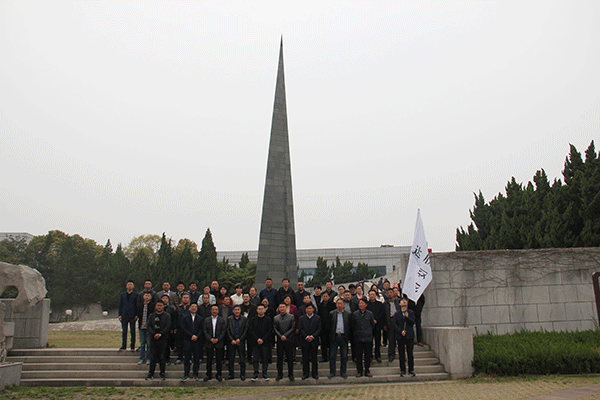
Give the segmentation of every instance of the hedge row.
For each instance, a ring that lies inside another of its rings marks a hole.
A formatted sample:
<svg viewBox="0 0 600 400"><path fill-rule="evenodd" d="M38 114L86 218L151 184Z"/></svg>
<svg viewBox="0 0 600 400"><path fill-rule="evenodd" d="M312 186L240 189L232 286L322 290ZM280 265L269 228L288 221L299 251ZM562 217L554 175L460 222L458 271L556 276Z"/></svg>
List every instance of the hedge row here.
<svg viewBox="0 0 600 400"><path fill-rule="evenodd" d="M484 373L502 376L511 376L525 374L567 374L600 373L600 331L566 332L540 332L522 331L514 334L500 335L485 334L474 337L474 358L473 365L475 374Z"/></svg>

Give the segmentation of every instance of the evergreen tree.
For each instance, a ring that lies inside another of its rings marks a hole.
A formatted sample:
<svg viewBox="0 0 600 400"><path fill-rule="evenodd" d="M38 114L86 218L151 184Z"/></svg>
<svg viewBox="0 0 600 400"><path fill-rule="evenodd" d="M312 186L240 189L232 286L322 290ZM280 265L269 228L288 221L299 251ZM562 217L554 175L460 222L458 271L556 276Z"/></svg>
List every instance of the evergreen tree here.
<svg viewBox="0 0 600 400"><path fill-rule="evenodd" d="M457 250L514 249L534 248L596 246L600 246L600 161L593 140L585 153L585 163L574 145L570 145L570 152L566 159L562 173L565 184L556 178L551 186L544 170L537 171L533 178L533 182L528 182L525 186L515 181L514 176L507 184L504 195L500 193L487 205L481 193L475 196L475 205L470 214L472 222L466 230L462 228L456 230Z"/></svg>
<svg viewBox="0 0 600 400"><path fill-rule="evenodd" d="M170 283L173 278L173 250L171 245L172 241L170 237L167 241L165 233L162 234L160 247L158 251L158 258L155 267L153 268L152 281L156 290L161 290L162 283L166 281Z"/></svg>
<svg viewBox="0 0 600 400"><path fill-rule="evenodd" d="M331 269L328 267L327 262L323 257L318 257L316 264L316 269L311 281L311 286L321 285L322 287L326 282L331 279Z"/></svg>
<svg viewBox="0 0 600 400"><path fill-rule="evenodd" d="M219 276L216 249L214 245L210 229L208 228L202 242L201 250L200 250L196 265L199 276L198 278L201 283L201 287L208 284L214 280L218 280Z"/></svg>

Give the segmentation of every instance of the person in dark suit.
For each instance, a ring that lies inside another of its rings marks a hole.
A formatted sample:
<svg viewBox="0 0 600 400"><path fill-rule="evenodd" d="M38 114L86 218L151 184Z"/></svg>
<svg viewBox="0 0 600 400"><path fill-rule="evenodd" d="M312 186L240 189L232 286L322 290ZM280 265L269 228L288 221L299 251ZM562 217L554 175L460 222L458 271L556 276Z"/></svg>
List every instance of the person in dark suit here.
<svg viewBox="0 0 600 400"><path fill-rule="evenodd" d="M228 357L229 362L228 367L228 380L234 379L234 362L236 353L238 354L240 367L240 378L243 382L245 379L245 371L246 367L245 356L245 345L248 329L248 319L241 314L241 309L240 305L233 306L233 316L228 317L227 324Z"/></svg>
<svg viewBox="0 0 600 400"><path fill-rule="evenodd" d="M256 381L258 379L259 367L259 359L262 364L262 372L264 380L269 380L267 373L269 360L268 355L271 351L272 335L273 327L271 318L265 314L265 305L259 304L257 308L257 316L250 320L249 327L250 338L253 342L253 361L254 373L252 381Z"/></svg>
<svg viewBox="0 0 600 400"><path fill-rule="evenodd" d="M375 357L378 362L382 362L381 353L381 334L385 325L386 321L384 310L384 304L376 299L377 295L375 291L370 291L368 295L368 302L367 309L372 312L374 317L375 323L373 330L373 335L375 346Z"/></svg>
<svg viewBox="0 0 600 400"><path fill-rule="evenodd" d="M386 322L384 329L388 334L388 358L389 362L393 362L395 358L396 348L396 338L395 333L396 331L394 323L394 316L396 312L400 309L399 302L400 301L396 294L392 288L387 290L387 298L384 304L384 311Z"/></svg>
<svg viewBox="0 0 600 400"><path fill-rule="evenodd" d="M119 304L118 318L122 326L122 345L120 349L122 351L127 349L127 337L128 327L130 328L131 334L131 350L135 351L135 322L138 320L137 313L138 293L134 292L134 284L132 280L129 280L126 284L126 291L121 294Z"/></svg>
<svg viewBox="0 0 600 400"><path fill-rule="evenodd" d="M319 316L314 313L315 306L311 303L308 303L305 308L306 314L302 315L299 320L299 328L302 353L303 375L302 380L308 379L310 372L310 363L312 363L312 378L318 379L318 361L317 359L319 340L321 329L321 321Z"/></svg>
<svg viewBox="0 0 600 400"><path fill-rule="evenodd" d="M363 298L358 303L359 309L352 314L352 324L353 338L355 342L356 354L355 352L356 359L357 373L356 377L364 376L371 377L370 368L372 355L373 335L373 330L375 326L375 322L372 311L367 310L368 301ZM364 365L363 362L363 355L364 357Z"/></svg>
<svg viewBox="0 0 600 400"><path fill-rule="evenodd" d="M147 329L151 339L151 343L150 347L151 353L151 360L148 374L145 380L152 380L155 370L157 361L160 365L160 376L161 380L165 380L166 360L166 354L168 343L169 333L171 325L170 315L163 310L165 306L163 302L157 302L155 305L155 310L148 318L149 320Z"/></svg>
<svg viewBox="0 0 600 400"><path fill-rule="evenodd" d="M330 316L330 340L331 346L329 359L330 363L330 372L329 379L335 377L335 373L337 350L339 347L340 351L340 373L343 378L347 378L348 341L351 335L351 324L352 314L344 309L345 307L345 301L339 298L336 304L336 310L331 311Z"/></svg>
<svg viewBox="0 0 600 400"><path fill-rule="evenodd" d="M200 347L204 339L203 330L203 318L197 314L198 307L196 303L189 304L189 312L184 315L182 319L181 327L184 344L185 354L183 383L189 379L190 365L191 360L193 357L193 376L194 380L198 380L200 357Z"/></svg>
<svg viewBox="0 0 600 400"><path fill-rule="evenodd" d="M336 308L334 303L327 292L323 292L321 296L321 301L318 305L318 314L320 317L322 326L320 338L320 342L322 355L322 362L328 362L329 358L330 342L330 326L331 322L330 313Z"/></svg>
<svg viewBox="0 0 600 400"><path fill-rule="evenodd" d="M224 355L224 344L226 332L226 321L219 315L219 308L216 304L211 307L211 316L204 319L204 326L205 348L207 357L206 366L206 376L203 381L209 381L212 377L212 364L213 358L216 358L216 378L218 381L222 381L222 366Z"/></svg>
<svg viewBox="0 0 600 400"><path fill-rule="evenodd" d="M402 377L406 374L405 353L405 348L408 358L408 370L410 375L414 377L415 376L414 367L414 357L413 353L414 347L414 333L413 326L415 323L415 316L413 311L408 308L408 302L405 298L400 301L400 308L394 316L394 322L396 330L396 337L399 351L401 376Z"/></svg>

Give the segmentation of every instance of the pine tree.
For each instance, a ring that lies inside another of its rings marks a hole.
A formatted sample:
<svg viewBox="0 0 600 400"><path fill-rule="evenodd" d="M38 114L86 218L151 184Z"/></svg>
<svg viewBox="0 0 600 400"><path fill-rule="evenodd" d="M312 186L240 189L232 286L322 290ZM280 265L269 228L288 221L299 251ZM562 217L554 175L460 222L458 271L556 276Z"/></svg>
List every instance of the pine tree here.
<svg viewBox="0 0 600 400"><path fill-rule="evenodd" d="M214 245L210 229L208 228L204 237L197 261L197 266L198 278L201 283L201 287L208 284L214 280L218 280L219 276L216 249Z"/></svg>

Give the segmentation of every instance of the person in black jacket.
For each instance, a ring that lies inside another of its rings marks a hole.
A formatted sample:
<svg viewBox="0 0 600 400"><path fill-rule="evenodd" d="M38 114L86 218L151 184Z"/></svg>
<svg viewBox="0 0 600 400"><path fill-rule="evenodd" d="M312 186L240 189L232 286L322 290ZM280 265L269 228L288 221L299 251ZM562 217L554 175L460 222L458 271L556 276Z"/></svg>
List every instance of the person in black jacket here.
<svg viewBox="0 0 600 400"><path fill-rule="evenodd" d="M373 331L375 324L373 314L367 308L368 302L363 297L358 304L359 309L352 314L352 326L353 338L355 342L356 354L355 352L356 359L357 373L356 377L361 377L363 374L368 377L372 377L370 371L370 367L372 355L373 335ZM364 367L363 364L363 354L364 356Z"/></svg>
<svg viewBox="0 0 600 400"><path fill-rule="evenodd" d="M321 296L321 301L318 306L318 314L321 318L322 328L320 338L322 357L321 362L328 362L329 358L330 340L330 330L331 322L330 315L331 311L335 310L335 305L327 292L323 292Z"/></svg>
<svg viewBox="0 0 600 400"><path fill-rule="evenodd" d="M254 373L252 381L256 381L258 378L259 359L262 364L262 375L265 380L269 380L267 375L268 365L268 354L271 350L272 320L265 313L265 305L259 304L257 308L257 316L250 321L249 326L250 338L253 342L253 347Z"/></svg>
<svg viewBox="0 0 600 400"><path fill-rule="evenodd" d="M228 380L234 379L234 362L236 353L238 354L240 367L240 378L243 382L245 379L245 371L246 367L244 345L246 340L248 329L248 319L241 314L241 309L240 305L233 306L233 316L228 317L227 324L228 357L229 361L228 370Z"/></svg>
<svg viewBox="0 0 600 400"><path fill-rule="evenodd" d="M185 351L184 374L182 382L189 380L190 364L193 357L193 380L199 380L200 347L203 341L203 318L197 314L197 303L192 303L189 307L189 312L184 314L181 325L181 334L183 338Z"/></svg>
<svg viewBox="0 0 600 400"><path fill-rule="evenodd" d="M295 319L293 315L287 312L287 307L285 303L279 304L279 314L274 317L273 322L273 330L277 339L277 381L281 380L283 376L283 369L284 359L287 359L288 369L288 378L292 381L294 380L293 369L293 361L295 349L294 339L296 328L297 330Z"/></svg>
<svg viewBox="0 0 600 400"><path fill-rule="evenodd" d="M310 361L312 361L312 378L318 379L318 364L317 357L320 333L321 333L321 320L319 316L314 313L314 307L312 303L306 304L306 314L302 315L299 320L299 334L302 350L303 380L308 379L310 372Z"/></svg>
<svg viewBox="0 0 600 400"><path fill-rule="evenodd" d="M171 349L175 349L175 337L177 326L177 313L174 307L170 303L171 298L168 294L163 294L160 299L165 305L164 312L168 313L171 319L171 327L169 332L169 336L168 345L166 351L166 361L167 365L171 365L171 361L170 357Z"/></svg>
<svg viewBox="0 0 600 400"><path fill-rule="evenodd" d="M175 342L177 350L178 358L175 362L175 366L176 365L183 363L185 354L184 339L182 324L183 319L186 315L190 313L189 309L190 303L190 297L189 293L185 292L180 296L180 304L176 308L176 335ZM198 308L196 306L196 314ZM200 358L200 352L199 355Z"/></svg>
<svg viewBox="0 0 600 400"><path fill-rule="evenodd" d="M376 300L377 294L375 291L370 291L368 296L369 298L367 309L373 313L375 324L373 331L373 335L375 344L375 357L378 362L382 362L381 355L381 334L386 322L383 303Z"/></svg>
<svg viewBox="0 0 600 400"><path fill-rule="evenodd" d="M154 375L157 360L160 364L160 374L161 380L165 380L166 362L166 352L168 344L169 333L171 325L170 315L164 312L165 305L161 302L157 302L155 305L155 311L150 315L148 325L148 331L151 337L151 360L148 374L145 380L152 380Z"/></svg>
<svg viewBox="0 0 600 400"><path fill-rule="evenodd" d="M401 377L406 374L405 349L408 357L408 370L410 375L414 377L415 376L414 367L414 357L413 353L414 347L414 333L413 326L415 322L414 312L408 308L408 302L405 298L400 301L400 308L394 317L394 323L396 330L396 337L399 349Z"/></svg>
<svg viewBox="0 0 600 400"><path fill-rule="evenodd" d="M386 325L384 328L388 334L388 361L393 362L395 358L396 346L397 340L396 342L394 319L395 313L400 309L399 302L396 292L391 288L387 290L387 298L384 304L384 312L386 320Z"/></svg>
<svg viewBox="0 0 600 400"><path fill-rule="evenodd" d="M224 357L224 345L226 333L226 321L219 315L219 308L216 304L211 307L211 317L204 319L204 324L205 348L207 357L206 366L206 376L203 381L209 381L212 377L212 364L213 358L215 358L216 364L216 378L218 381L222 381L222 365Z"/></svg>
<svg viewBox="0 0 600 400"><path fill-rule="evenodd" d="M137 314L138 294L133 291L134 287L134 283L131 280L126 283L126 291L121 294L119 304L118 318L122 326L122 345L120 349L121 351L126 350L127 344L127 337L128 327L130 328L131 334L131 350L135 351L135 323L137 320Z"/></svg>
<svg viewBox="0 0 600 400"><path fill-rule="evenodd" d="M329 361L330 363L330 372L329 379L335 377L336 358L338 346L340 350L340 373L343 379L347 378L347 373L348 345L351 335L351 327L352 315L349 311L345 310L345 303L341 298L336 303L336 310L330 311L330 341L331 345Z"/></svg>

